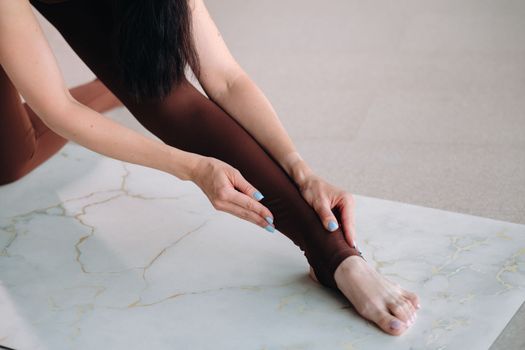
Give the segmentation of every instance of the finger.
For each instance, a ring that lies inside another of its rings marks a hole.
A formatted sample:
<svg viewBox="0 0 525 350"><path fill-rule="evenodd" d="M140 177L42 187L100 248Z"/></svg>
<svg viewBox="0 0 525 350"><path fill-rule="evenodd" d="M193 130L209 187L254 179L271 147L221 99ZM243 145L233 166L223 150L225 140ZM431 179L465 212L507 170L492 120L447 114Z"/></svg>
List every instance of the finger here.
<svg viewBox="0 0 525 350"><path fill-rule="evenodd" d="M268 223L272 224L274 219L273 215L270 210L260 203L258 202L264 198L264 197L261 193L244 178L238 169L235 169L234 173L234 177L232 182L233 186L241 192L246 198L246 199L241 198L240 196L236 196L238 200L236 202L238 205L246 207L250 209L253 208L253 210L263 217ZM256 200L252 200L253 197Z"/></svg>
<svg viewBox="0 0 525 350"><path fill-rule="evenodd" d="M257 214L254 212L238 205L232 202L224 201L219 206L220 210L227 212L240 218L246 220L255 224L265 229L270 232L274 232L275 228L269 224Z"/></svg>
<svg viewBox="0 0 525 350"><path fill-rule="evenodd" d="M351 195L345 195L342 199L339 205L338 205L340 210L341 216L341 220L344 234L347 241L351 246L357 248L356 241L355 223L354 210L354 203L353 199Z"/></svg>
<svg viewBox="0 0 525 350"><path fill-rule="evenodd" d="M233 190L229 195L228 199L232 202L244 208L253 212L259 216L264 223L269 224L273 224L273 215L268 208L261 203L247 196L246 194Z"/></svg>
<svg viewBox="0 0 525 350"><path fill-rule="evenodd" d="M234 177L232 182L233 186L241 192L252 198L253 198L258 201L259 201L265 197L260 192L246 180L242 175L238 169L234 169Z"/></svg>
<svg viewBox="0 0 525 350"><path fill-rule="evenodd" d="M328 231L332 232L336 230L339 226L336 218L332 211L330 206L330 202L325 198L320 198L314 202L314 209L318 214L324 226Z"/></svg>

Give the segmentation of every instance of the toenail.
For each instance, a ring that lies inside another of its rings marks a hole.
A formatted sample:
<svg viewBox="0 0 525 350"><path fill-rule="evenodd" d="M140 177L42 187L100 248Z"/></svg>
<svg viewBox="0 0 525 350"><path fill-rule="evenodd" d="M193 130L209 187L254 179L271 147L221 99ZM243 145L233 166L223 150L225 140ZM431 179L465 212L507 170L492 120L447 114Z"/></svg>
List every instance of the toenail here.
<svg viewBox="0 0 525 350"><path fill-rule="evenodd" d="M394 320L390 321L390 328L393 329L400 329L402 326L402 322L396 319L392 319Z"/></svg>

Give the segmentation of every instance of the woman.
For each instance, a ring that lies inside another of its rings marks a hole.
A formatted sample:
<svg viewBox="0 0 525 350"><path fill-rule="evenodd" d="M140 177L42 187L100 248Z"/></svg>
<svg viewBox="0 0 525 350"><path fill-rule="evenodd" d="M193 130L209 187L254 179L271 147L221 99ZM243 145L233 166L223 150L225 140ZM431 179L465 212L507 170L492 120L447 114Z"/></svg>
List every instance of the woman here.
<svg viewBox="0 0 525 350"><path fill-rule="evenodd" d="M202 0L111 0L29 0L0 0L0 180L2 184L13 182L29 172L54 154L69 140L109 157L165 171L180 179L194 181L216 208L248 220L272 232L276 228L292 240L302 250L310 265L310 276L323 285L343 293L362 316L372 321L389 334L400 335L413 323L419 303L417 296L383 277L362 258L355 244L352 196L318 177L299 155L268 100L230 54ZM66 87L56 61L31 9L31 4L56 27L79 56L97 76L96 80L70 90ZM122 104L145 126L163 142L148 138L104 117L101 113ZM194 72L208 98L195 89L186 79L184 73L187 66ZM23 96L27 104L22 104L19 95Z"/></svg>

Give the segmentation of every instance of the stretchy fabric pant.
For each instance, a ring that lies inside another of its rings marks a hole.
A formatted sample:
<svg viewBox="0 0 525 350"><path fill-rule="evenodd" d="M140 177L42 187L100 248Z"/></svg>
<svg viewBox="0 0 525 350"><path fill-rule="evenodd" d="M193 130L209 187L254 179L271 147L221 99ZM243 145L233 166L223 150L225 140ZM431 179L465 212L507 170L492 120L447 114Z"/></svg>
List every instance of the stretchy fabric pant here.
<svg viewBox="0 0 525 350"><path fill-rule="evenodd" d="M260 201L273 213L275 228L294 242L301 250L314 271L321 284L334 290L338 290L333 274L338 265L348 256L360 254L346 242L341 227L332 233L325 229L317 213L304 199L292 179L266 150L234 119L217 104L201 93L187 80L175 87L165 100L152 99L137 103L132 100L117 75L110 56L109 36L113 22L112 18L111 1L83 0L72 0L55 4L45 4L39 1L31 0L32 5L51 23L55 26L72 48L100 80L110 89L141 124L167 144L186 151L219 159L238 169L245 178L266 196ZM15 174L23 176L57 152L68 141L49 129L27 106L22 104L18 94L2 70L0 76L0 180ZM334 212L340 223L340 213Z"/></svg>

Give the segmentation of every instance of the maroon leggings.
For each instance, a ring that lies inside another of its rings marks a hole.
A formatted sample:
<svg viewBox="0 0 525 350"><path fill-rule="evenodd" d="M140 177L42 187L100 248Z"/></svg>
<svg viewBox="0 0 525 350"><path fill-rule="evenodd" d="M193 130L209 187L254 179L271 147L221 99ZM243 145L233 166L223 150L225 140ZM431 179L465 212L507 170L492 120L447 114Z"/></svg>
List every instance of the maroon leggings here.
<svg viewBox="0 0 525 350"><path fill-rule="evenodd" d="M333 274L339 264L348 256L359 255L358 250L349 246L344 237L341 227L332 233L325 229L317 213L304 199L292 179L272 157L242 126L218 105L201 93L186 80L182 85L175 87L167 98L161 101L152 99L137 103L132 100L117 75L109 55L111 51L108 40L113 22L112 18L111 1L97 0L72 0L55 4L47 4L35 0L31 0L32 5L51 23L55 26L72 48L91 70L124 105L143 126L167 144L186 151L216 158L226 162L240 171L245 178L266 196L260 201L273 213L275 228L294 242L303 252L308 262L313 268L320 283L334 290L338 290ZM25 174L57 152L66 141L45 126L27 106L23 106L16 91L0 89L2 106L0 120L0 179L3 173ZM37 128L36 137L27 137ZM340 212L335 212L337 218L340 223ZM39 135L48 135L47 140L39 137ZM0 86L3 78L0 71ZM13 133L14 128L21 131Z"/></svg>

